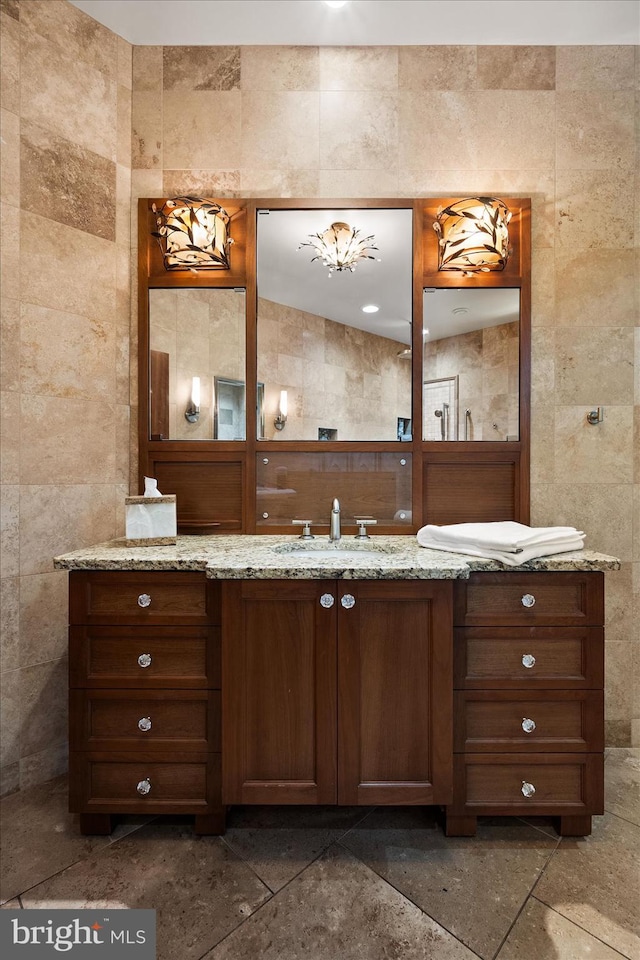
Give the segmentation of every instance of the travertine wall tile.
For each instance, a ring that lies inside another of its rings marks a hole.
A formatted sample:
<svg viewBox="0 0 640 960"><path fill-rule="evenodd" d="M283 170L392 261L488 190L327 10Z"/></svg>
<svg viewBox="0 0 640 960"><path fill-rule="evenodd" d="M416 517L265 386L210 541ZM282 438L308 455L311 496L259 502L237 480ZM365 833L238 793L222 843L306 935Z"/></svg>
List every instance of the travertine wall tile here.
<svg viewBox="0 0 640 960"><path fill-rule="evenodd" d="M29 667L22 667L19 672L19 690L22 718L20 737L20 752L23 757L46 749L49 745L65 741L67 734L68 700L67 693L68 682L67 675L68 665L66 659L59 659L39 663Z"/></svg>
<svg viewBox="0 0 640 960"><path fill-rule="evenodd" d="M398 169L398 104L397 93L330 91L320 93L320 167L324 169L349 170L355 169L388 171Z"/></svg>
<svg viewBox="0 0 640 960"><path fill-rule="evenodd" d="M0 380L2 384L2 390L14 392L19 390L20 385L19 374L20 364L19 360L20 350L20 300L3 298L0 301L0 331L1 335L0 354Z"/></svg>
<svg viewBox="0 0 640 960"><path fill-rule="evenodd" d="M319 165L319 137L320 95L316 92L269 92L249 91L242 93L241 167L279 170L317 169ZM224 162L224 169L237 164L236 154L232 153ZM193 165L204 167L211 165L206 162L200 162ZM170 166L185 166L182 162ZM234 117L237 124L237 112Z"/></svg>
<svg viewBox="0 0 640 960"><path fill-rule="evenodd" d="M632 404L634 371L633 354L633 331L629 328L592 328L558 327L556 333L556 404L594 403L598 405L607 404Z"/></svg>
<svg viewBox="0 0 640 960"><path fill-rule="evenodd" d="M114 323L101 320L91 320L84 317L24 303L22 308L21 329L21 389L24 394L109 403L113 402L115 389L115 350L116 332Z"/></svg>
<svg viewBox="0 0 640 960"><path fill-rule="evenodd" d="M162 103L157 92L151 92L134 90L132 101L131 159L132 169L158 169L162 163Z"/></svg>
<svg viewBox="0 0 640 960"><path fill-rule="evenodd" d="M163 46L134 45L132 52L132 88L134 93L147 92L154 92L161 95L163 84Z"/></svg>
<svg viewBox="0 0 640 960"><path fill-rule="evenodd" d="M494 45L477 47L477 63L478 87L486 89L555 90L556 50L554 46L507 46Z"/></svg>
<svg viewBox="0 0 640 960"><path fill-rule="evenodd" d="M132 73L133 69L133 45L122 38L117 36L117 82L130 92L132 91L133 79Z"/></svg>
<svg viewBox="0 0 640 960"><path fill-rule="evenodd" d="M19 206L20 200L20 121L18 115L3 109L0 112L0 136L2 144L0 171L0 200L14 206Z"/></svg>
<svg viewBox="0 0 640 960"><path fill-rule="evenodd" d="M115 404L42 396L23 395L21 399L20 442L20 462L21 482L32 484L95 484L116 482L116 436Z"/></svg>
<svg viewBox="0 0 640 960"><path fill-rule="evenodd" d="M93 68L98 70L111 80L117 79L117 37L114 33L84 12L63 0L23 0L20 9L20 21L23 26L60 46L70 58L86 62Z"/></svg>
<svg viewBox="0 0 640 960"><path fill-rule="evenodd" d="M240 85L240 46L164 46L163 51L163 87L165 91L180 91L184 93L196 91L228 91L238 89Z"/></svg>
<svg viewBox="0 0 640 960"><path fill-rule="evenodd" d="M20 212L18 207L5 203L0 203L0 229L2 236L2 244L0 248L0 284L3 298L18 299L20 295L19 273L20 251Z"/></svg>
<svg viewBox="0 0 640 960"><path fill-rule="evenodd" d="M628 90L634 88L634 52L638 49L631 45L609 46L558 46L556 52L556 90Z"/></svg>
<svg viewBox="0 0 640 960"><path fill-rule="evenodd" d="M162 195L168 197L191 195L203 197L235 197L241 195L240 186L240 170L202 170L194 169L178 170L164 169L163 175Z"/></svg>
<svg viewBox="0 0 640 960"><path fill-rule="evenodd" d="M108 78L96 68L64 51L60 46L23 27L21 47L21 117L31 121L70 141L112 161L116 160L116 81ZM46 73L42 69L42 63L47 63Z"/></svg>
<svg viewBox="0 0 640 960"><path fill-rule="evenodd" d="M3 390L0 394L0 422L1 426L0 437L1 446L0 479L1 484L16 484L20 483L19 470L19 448L20 444L19 423L20 398L18 393Z"/></svg>
<svg viewBox="0 0 640 960"><path fill-rule="evenodd" d="M0 797L4 797L18 791L20 787L20 768L19 761L0 767Z"/></svg>
<svg viewBox="0 0 640 960"><path fill-rule="evenodd" d="M114 534L113 484L88 483L60 486L46 483L42 485L25 484L21 489L20 564L21 576L52 572L52 557L77 548L110 539ZM51 524L51 517L56 517L56 525Z"/></svg>
<svg viewBox="0 0 640 960"><path fill-rule="evenodd" d="M476 85L477 47L470 45L450 45L401 46L398 51L398 84L400 90L452 90L473 89Z"/></svg>
<svg viewBox="0 0 640 960"><path fill-rule="evenodd" d="M397 166L390 169L356 169L352 170L320 169L319 174L319 185L318 196L325 197L332 196L353 198L382 197L386 198L399 196L398 179L399 181Z"/></svg>
<svg viewBox="0 0 640 960"><path fill-rule="evenodd" d="M113 318L115 304L116 256L115 245L111 242L71 227L56 223L38 215L23 211L21 218L21 296L25 302L110 322Z"/></svg>
<svg viewBox="0 0 640 960"><path fill-rule="evenodd" d="M20 486L13 484L3 484L0 488L0 533L1 539L0 562L0 578L18 576L20 561Z"/></svg>
<svg viewBox="0 0 640 960"><path fill-rule="evenodd" d="M20 204L22 209L108 240L115 240L115 219L116 179L114 162L62 138L35 124L22 120L20 136Z"/></svg>
<svg viewBox="0 0 640 960"><path fill-rule="evenodd" d="M605 644L605 675L607 679L605 687L605 742L611 746L624 746L629 744L629 718L631 714L633 691L633 661L634 643L620 641L614 641Z"/></svg>
<svg viewBox="0 0 640 960"><path fill-rule="evenodd" d="M632 484L570 483L566 478L562 483L532 484L531 493L531 526L572 525L587 532L586 546L591 549L616 556L624 562L632 560L632 532L629 520L632 508Z"/></svg>
<svg viewBox="0 0 640 960"><path fill-rule="evenodd" d="M558 92L556 96L556 110L558 130L556 157L558 170L605 169L615 168L633 171L635 160L635 94L631 91L581 92Z"/></svg>
<svg viewBox="0 0 640 960"><path fill-rule="evenodd" d="M301 46L244 46L240 48L241 64L241 87L243 91L256 90L260 91L269 90L319 90L320 84L319 51L317 47Z"/></svg>
<svg viewBox="0 0 640 960"><path fill-rule="evenodd" d="M562 482L567 477L572 477L576 483L632 483L633 406L616 406L608 404L605 409L605 421L596 428L587 423L585 406L556 406L555 419L555 481ZM599 389L591 385L592 393Z"/></svg>
<svg viewBox="0 0 640 960"><path fill-rule="evenodd" d="M555 292L558 324L582 327L597 326L608 327L634 326L638 320L640 292L634 273L635 251L623 249L610 249L600 246L587 253L561 247L556 253Z"/></svg>
<svg viewBox="0 0 640 960"><path fill-rule="evenodd" d="M68 739L66 735L61 742L48 745L45 749L21 758L19 766L20 784L21 789L27 790L36 785L52 779L66 772L68 768Z"/></svg>
<svg viewBox="0 0 640 960"><path fill-rule="evenodd" d="M633 595L633 586L632 581L633 563L624 563L614 577L609 574L605 575L606 588L605 593L605 600L606 610L605 625L606 631L605 635L607 643L614 641L634 641L634 616L633 603L629 603L629 597Z"/></svg>
<svg viewBox="0 0 640 960"><path fill-rule="evenodd" d="M0 581L0 601L2 605L2 616L0 620L0 665L3 672L15 669L20 666L20 577L6 577Z"/></svg>
<svg viewBox="0 0 640 960"><path fill-rule="evenodd" d="M634 227L629 202L630 195L629 172L617 170L575 171L561 170L557 172L556 189L556 243L558 248L565 247L568 253L577 250L590 250L601 247L605 235L607 248L618 248L629 249L634 247Z"/></svg>
<svg viewBox="0 0 640 960"><path fill-rule="evenodd" d="M68 614L68 576L63 570L21 577L20 604L20 666L25 667L52 660L57 660L67 656L68 632L66 625Z"/></svg>
<svg viewBox="0 0 640 960"><path fill-rule="evenodd" d="M20 111L20 26L19 21L3 11L0 15L0 103L1 107L18 115Z"/></svg>
<svg viewBox="0 0 640 960"><path fill-rule="evenodd" d="M5 767L20 760L21 709L20 670L7 670L0 678L0 764Z"/></svg>
<svg viewBox="0 0 640 960"><path fill-rule="evenodd" d="M320 75L319 80L319 89L323 91L398 91L398 48L378 46L374 47L328 47L322 46L319 52Z"/></svg>
<svg viewBox="0 0 640 960"><path fill-rule="evenodd" d="M319 189L319 181L320 175L317 168L283 170L276 167L272 169L264 169L257 167L243 165L240 174L241 195L249 197L263 197L267 196L290 197L307 197L311 198L322 195Z"/></svg>
<svg viewBox="0 0 640 960"><path fill-rule="evenodd" d="M238 90L222 90L186 91L179 89L172 89L165 92L163 103L163 124L162 129L163 165L168 168L213 168L232 169L239 165L241 136L240 107L241 95ZM291 94L288 96L305 96Z"/></svg>
<svg viewBox="0 0 640 960"><path fill-rule="evenodd" d="M20 0L0 0L0 11L10 17L18 21L20 20Z"/></svg>

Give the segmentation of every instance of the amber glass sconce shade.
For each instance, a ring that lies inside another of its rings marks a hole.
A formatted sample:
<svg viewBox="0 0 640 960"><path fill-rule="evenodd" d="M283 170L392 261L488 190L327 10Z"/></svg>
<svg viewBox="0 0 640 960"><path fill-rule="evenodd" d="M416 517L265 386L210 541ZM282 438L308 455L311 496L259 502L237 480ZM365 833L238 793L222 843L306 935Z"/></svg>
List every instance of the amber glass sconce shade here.
<svg viewBox="0 0 640 960"><path fill-rule="evenodd" d="M229 246L233 242L229 236L230 216L220 205L211 200L187 196L167 200L160 209L153 205L157 229L152 235L157 238L161 248L166 270L187 269L196 270L229 269Z"/></svg>
<svg viewBox="0 0 640 960"><path fill-rule="evenodd" d="M460 271L467 275L472 275L477 272L499 271L505 268L509 254L509 244L508 225L512 215L503 201L491 198L479 197L459 200L439 211L433 227L438 237L438 270L443 271Z"/></svg>

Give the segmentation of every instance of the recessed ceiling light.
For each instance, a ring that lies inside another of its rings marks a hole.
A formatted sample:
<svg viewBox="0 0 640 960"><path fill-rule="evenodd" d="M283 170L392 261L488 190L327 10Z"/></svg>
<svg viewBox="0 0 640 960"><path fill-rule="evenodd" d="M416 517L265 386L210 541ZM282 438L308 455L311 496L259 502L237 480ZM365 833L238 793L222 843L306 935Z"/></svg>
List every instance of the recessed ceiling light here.
<svg viewBox="0 0 640 960"><path fill-rule="evenodd" d="M450 312L455 315L464 315L469 313L468 308L460 306L455 308Z"/></svg>
<svg viewBox="0 0 640 960"><path fill-rule="evenodd" d="M372 304L368 304L362 307L362 312L370 314L377 313L380 309L378 305Z"/></svg>
<svg viewBox="0 0 640 960"><path fill-rule="evenodd" d="M326 5L332 8L339 8L345 5L348 0L325 0Z"/></svg>

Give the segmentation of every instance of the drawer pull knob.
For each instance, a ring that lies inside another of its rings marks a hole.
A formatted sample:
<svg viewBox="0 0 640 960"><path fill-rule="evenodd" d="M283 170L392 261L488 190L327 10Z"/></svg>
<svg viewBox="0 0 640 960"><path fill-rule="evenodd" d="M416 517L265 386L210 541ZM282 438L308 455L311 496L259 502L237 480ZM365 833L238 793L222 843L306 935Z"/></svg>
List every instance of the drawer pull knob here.
<svg viewBox="0 0 640 960"><path fill-rule="evenodd" d="M341 605L346 609L350 609L354 606L356 602L354 597L350 594L345 594L341 599Z"/></svg>
<svg viewBox="0 0 640 960"><path fill-rule="evenodd" d="M151 790L151 783L148 777L138 783L136 788L138 793L142 796L146 796Z"/></svg>
<svg viewBox="0 0 640 960"><path fill-rule="evenodd" d="M525 798L529 798L533 797L536 791L534 785L526 781L522 781L522 785L521 792Z"/></svg>
<svg viewBox="0 0 640 960"><path fill-rule="evenodd" d="M534 667L536 662L536 657L530 654L526 654L522 656L522 663L525 668L530 669Z"/></svg>
<svg viewBox="0 0 640 960"><path fill-rule="evenodd" d="M152 656L147 653L142 653L137 659L138 665L142 668L146 668L150 666L152 662Z"/></svg>
<svg viewBox="0 0 640 960"><path fill-rule="evenodd" d="M139 719L138 723L138 727L142 732L146 732L150 730L152 726L152 722L150 717L144 717Z"/></svg>
<svg viewBox="0 0 640 960"><path fill-rule="evenodd" d="M521 601L522 605L527 608L530 608L534 606L536 601L534 595L530 594L526 594L522 596Z"/></svg>
<svg viewBox="0 0 640 960"><path fill-rule="evenodd" d="M320 599L320 603L323 608L331 608L335 602L335 598L330 593L324 593Z"/></svg>
<svg viewBox="0 0 640 960"><path fill-rule="evenodd" d="M533 732L536 728L536 724L534 720L527 718L523 718L521 726L524 732L528 734Z"/></svg>
<svg viewBox="0 0 640 960"><path fill-rule="evenodd" d="M138 605L142 608L146 608L150 606L151 602L151 596L145 593L139 595L137 601Z"/></svg>

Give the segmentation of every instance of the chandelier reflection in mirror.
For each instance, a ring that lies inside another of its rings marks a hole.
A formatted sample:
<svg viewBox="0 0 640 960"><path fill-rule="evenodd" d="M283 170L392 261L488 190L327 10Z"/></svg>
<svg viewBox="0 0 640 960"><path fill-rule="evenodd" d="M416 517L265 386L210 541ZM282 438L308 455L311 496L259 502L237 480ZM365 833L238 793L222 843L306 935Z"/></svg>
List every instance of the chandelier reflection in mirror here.
<svg viewBox="0 0 640 960"><path fill-rule="evenodd" d="M505 268L509 254L508 224L511 218L511 213L504 202L493 198L478 197L459 200L439 211L433 227L438 237L438 269L442 271L460 271L469 276L476 272L498 271Z"/></svg>
<svg viewBox="0 0 640 960"><path fill-rule="evenodd" d="M378 249L374 244L375 239L373 235L363 237L358 229L350 227L346 222L335 222L322 233L310 234L309 241L302 242L298 249L308 246L312 247L316 252L311 262L320 260L324 266L329 267L329 277L334 271L339 272L346 270L354 271L359 261L364 259L377 260L369 251Z"/></svg>
<svg viewBox="0 0 640 960"><path fill-rule="evenodd" d="M157 238L161 248L166 270L185 269L195 270L212 269L229 269L229 246L233 242L229 235L230 215L213 200L185 196L168 199L160 209L153 205L152 209L156 217L157 230L151 234Z"/></svg>

